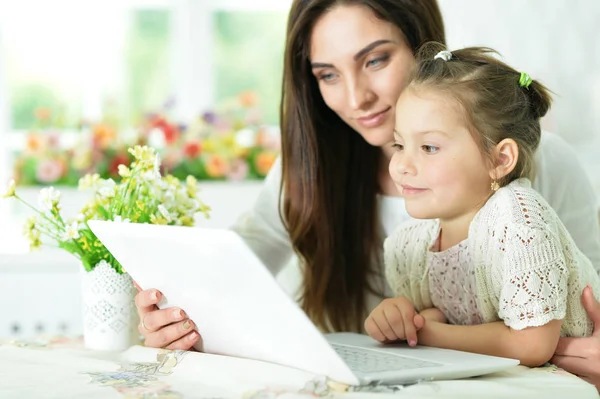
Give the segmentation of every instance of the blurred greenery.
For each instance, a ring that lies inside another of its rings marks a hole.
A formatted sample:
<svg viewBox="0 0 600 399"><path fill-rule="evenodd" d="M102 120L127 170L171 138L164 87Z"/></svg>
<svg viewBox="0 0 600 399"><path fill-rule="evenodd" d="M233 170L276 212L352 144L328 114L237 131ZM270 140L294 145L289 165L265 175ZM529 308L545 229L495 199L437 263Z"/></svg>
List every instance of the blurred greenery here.
<svg viewBox="0 0 600 399"><path fill-rule="evenodd" d="M128 124L138 125L143 118L145 113L152 112L162 108L163 104L168 100L169 92L169 70L170 14L169 10L136 10L132 15L132 22L126 52L127 94L126 102L128 110Z"/></svg>
<svg viewBox="0 0 600 399"><path fill-rule="evenodd" d="M11 95L11 110L12 126L14 129L23 130L38 127L41 121L35 115L35 111L42 108L52 110L49 120L43 121L54 127L73 127L77 125L80 119L81 105L80 101L68 101L60 97L60 91L53 88L46 82L29 82L17 81L10 87Z"/></svg>
<svg viewBox="0 0 600 399"><path fill-rule="evenodd" d="M285 12L273 12L251 11L237 12L223 11L215 13L215 28L216 32L215 43L216 98L217 102L233 97L243 91L253 91L258 95L265 123L278 124L279 105L281 93L282 63L287 16Z"/></svg>
<svg viewBox="0 0 600 399"><path fill-rule="evenodd" d="M264 121L276 125L278 121L286 14L281 12L246 11L240 12L220 11L215 13L215 42L213 65L216 76L216 104L236 96L241 92L254 91L259 99ZM125 45L125 85L114 98L103 99L104 111L124 119L125 125L138 125L145 113L159 111L170 99L170 57L171 24L170 11L166 9L137 9L130 14L131 23ZM13 129L24 130L38 127L39 119L35 115L36 109L43 108L50 110L51 119L45 121L48 125L58 128L76 129L81 121L82 104L81 99L68 94L51 82L13 79L9 87L11 94L10 104ZM18 65L11 66L18 69Z"/></svg>

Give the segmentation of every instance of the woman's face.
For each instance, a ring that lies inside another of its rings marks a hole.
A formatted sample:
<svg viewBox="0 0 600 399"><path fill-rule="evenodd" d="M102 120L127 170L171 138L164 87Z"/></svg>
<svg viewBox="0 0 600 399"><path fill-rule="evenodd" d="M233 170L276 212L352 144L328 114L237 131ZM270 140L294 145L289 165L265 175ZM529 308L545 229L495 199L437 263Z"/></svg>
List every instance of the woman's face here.
<svg viewBox="0 0 600 399"><path fill-rule="evenodd" d="M401 92L404 88L414 63L414 57L400 30L391 23L378 19L372 11L365 6L338 6L325 14L317 21L313 29L310 42L310 59L312 71L318 82L321 93L326 104L369 143L374 146L382 146L392 142L395 119L395 106Z"/></svg>

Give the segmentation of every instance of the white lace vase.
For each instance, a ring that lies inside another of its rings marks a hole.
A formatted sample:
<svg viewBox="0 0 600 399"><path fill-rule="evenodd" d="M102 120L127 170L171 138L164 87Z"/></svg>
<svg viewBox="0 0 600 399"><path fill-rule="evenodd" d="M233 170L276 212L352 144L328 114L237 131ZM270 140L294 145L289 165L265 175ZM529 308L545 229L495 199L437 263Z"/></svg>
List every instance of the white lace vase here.
<svg viewBox="0 0 600 399"><path fill-rule="evenodd" d="M84 336L84 343L86 348L95 350L118 351L126 349L131 346L139 343L139 334L137 328L139 321L135 306L134 299L137 291L134 286L131 277L127 274L118 274L106 261L100 261L92 271L88 272L84 270L82 274L82 293Z"/></svg>

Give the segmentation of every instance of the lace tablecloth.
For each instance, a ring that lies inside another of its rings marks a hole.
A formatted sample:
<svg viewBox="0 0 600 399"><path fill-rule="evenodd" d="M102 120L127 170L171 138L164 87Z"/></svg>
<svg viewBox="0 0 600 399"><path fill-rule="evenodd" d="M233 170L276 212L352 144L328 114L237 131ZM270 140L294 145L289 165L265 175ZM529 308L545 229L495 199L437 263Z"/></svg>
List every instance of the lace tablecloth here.
<svg viewBox="0 0 600 399"><path fill-rule="evenodd" d="M190 352L162 350L135 346L123 352L96 352L84 349L80 340L61 338L47 338L34 341L0 341L0 399L19 398L83 398L87 399L106 398L141 398L174 399L187 398L210 399L237 398L241 399L308 398L322 397L347 399L354 398L537 398L557 397L598 398L595 388L574 376L552 366L534 369L519 366L507 371L483 377L451 381L424 382L406 387L376 387L356 388L338 384L321 377L293 369L263 362Z"/></svg>

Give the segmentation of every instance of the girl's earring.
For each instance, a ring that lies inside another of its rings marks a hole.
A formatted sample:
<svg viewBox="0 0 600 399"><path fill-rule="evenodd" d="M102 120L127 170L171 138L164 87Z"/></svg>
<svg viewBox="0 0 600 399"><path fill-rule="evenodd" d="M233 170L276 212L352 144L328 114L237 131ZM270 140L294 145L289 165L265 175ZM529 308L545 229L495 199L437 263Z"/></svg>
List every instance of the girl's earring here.
<svg viewBox="0 0 600 399"><path fill-rule="evenodd" d="M500 187L499 183L495 180L494 179L491 183L491 188L492 192L496 192Z"/></svg>

